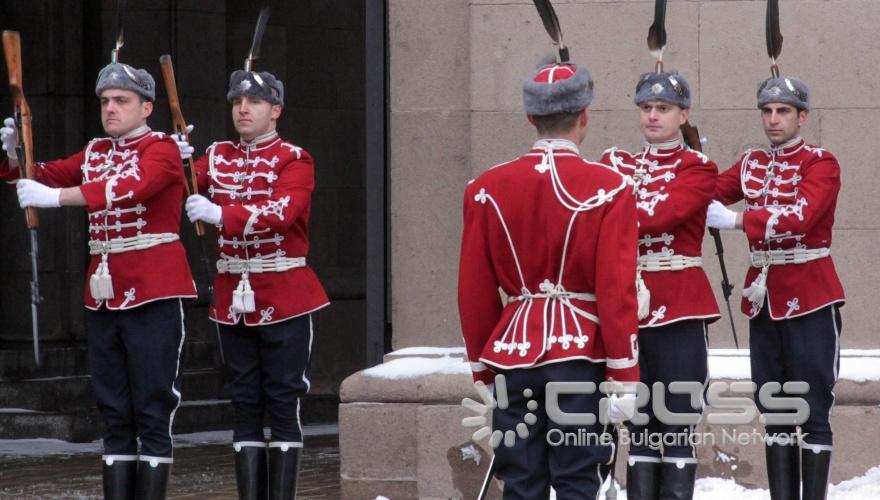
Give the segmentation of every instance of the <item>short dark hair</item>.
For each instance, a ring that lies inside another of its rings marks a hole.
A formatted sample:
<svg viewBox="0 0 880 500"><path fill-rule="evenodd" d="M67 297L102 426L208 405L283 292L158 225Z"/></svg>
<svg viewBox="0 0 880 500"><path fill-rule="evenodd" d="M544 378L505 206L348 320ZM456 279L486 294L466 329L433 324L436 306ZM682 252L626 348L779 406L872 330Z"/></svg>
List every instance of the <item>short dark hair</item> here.
<svg viewBox="0 0 880 500"><path fill-rule="evenodd" d="M538 132L545 135L547 134L560 133L571 131L576 125L582 110L574 112L563 112L546 115L531 115L532 121Z"/></svg>
<svg viewBox="0 0 880 500"><path fill-rule="evenodd" d="M767 107L767 104L780 104L784 105L789 106L795 109L798 114L802 112L809 113L809 110L803 107L801 107L791 103L775 102L769 102L762 105L758 108L762 111Z"/></svg>

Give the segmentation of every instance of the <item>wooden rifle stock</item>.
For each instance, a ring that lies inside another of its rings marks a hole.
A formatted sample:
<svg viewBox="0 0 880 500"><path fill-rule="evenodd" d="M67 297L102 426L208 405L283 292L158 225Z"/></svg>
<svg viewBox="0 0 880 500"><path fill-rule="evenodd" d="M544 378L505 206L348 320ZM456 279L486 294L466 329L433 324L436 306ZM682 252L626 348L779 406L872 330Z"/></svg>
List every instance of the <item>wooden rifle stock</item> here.
<svg viewBox="0 0 880 500"><path fill-rule="evenodd" d="M32 130L32 115L23 91L20 34L14 31L3 31L2 38L5 59L8 73L10 90L13 98L15 119L20 141L22 154L18 159L22 178L34 179L34 172ZM28 229L35 229L40 225L36 209L28 206L25 211L27 225Z"/></svg>
<svg viewBox="0 0 880 500"><path fill-rule="evenodd" d="M171 113L172 124L173 132L179 134L188 141L187 125L182 113L179 100L172 60L170 55L165 54L160 57L160 64ZM185 183L187 195L198 194L198 184L196 178L196 174L191 156L186 162L189 170L188 179L185 179ZM205 229L203 223L197 220L195 223L196 234L200 237L205 236Z"/></svg>

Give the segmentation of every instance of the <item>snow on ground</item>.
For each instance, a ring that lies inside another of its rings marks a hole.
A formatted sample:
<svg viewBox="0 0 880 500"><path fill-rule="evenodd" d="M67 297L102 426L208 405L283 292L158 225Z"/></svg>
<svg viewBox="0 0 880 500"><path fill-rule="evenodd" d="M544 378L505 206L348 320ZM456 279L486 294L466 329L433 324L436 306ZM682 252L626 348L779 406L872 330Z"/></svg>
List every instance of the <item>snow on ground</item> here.
<svg viewBox="0 0 880 500"><path fill-rule="evenodd" d="M66 456L91 453L100 453L102 449L101 440L85 443L72 443L55 439L0 439L0 459L46 456ZM174 435L174 446L182 448L209 445L232 444L232 430L227 431L215 431L181 434ZM308 436L338 434L338 425L334 424L308 425L303 427L303 435Z"/></svg>
<svg viewBox="0 0 880 500"><path fill-rule="evenodd" d="M842 349L840 356L841 365L839 375L839 379L857 382L876 381L880 380L880 350ZM711 379L750 379L749 349L709 349L709 370Z"/></svg>
<svg viewBox="0 0 880 500"><path fill-rule="evenodd" d="M696 481L694 500L766 500L769 496L769 491L764 489L747 489L737 484L732 479L710 478L701 478ZM842 482L836 485L831 485L828 496L828 500L868 500L880 498L880 466L875 466L867 471L865 475ZM617 500L626 500L626 491L618 491ZM555 494L551 493L551 499L555 499ZM603 492L601 499L606 499Z"/></svg>
<svg viewBox="0 0 880 500"><path fill-rule="evenodd" d="M435 347L409 347L393 351L391 354L399 356L430 356L432 355L461 356L465 355L465 347L451 347L447 348Z"/></svg>
<svg viewBox="0 0 880 500"><path fill-rule="evenodd" d="M437 358L417 357L398 358L363 371L363 375L373 377L388 379L404 379L436 374L470 375L470 365L462 358L445 355Z"/></svg>

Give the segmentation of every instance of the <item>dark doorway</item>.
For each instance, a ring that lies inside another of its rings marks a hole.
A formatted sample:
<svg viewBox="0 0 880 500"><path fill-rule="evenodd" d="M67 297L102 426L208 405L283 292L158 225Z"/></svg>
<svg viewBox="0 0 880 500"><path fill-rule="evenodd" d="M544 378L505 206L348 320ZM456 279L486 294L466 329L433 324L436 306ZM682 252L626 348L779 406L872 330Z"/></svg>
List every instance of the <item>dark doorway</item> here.
<svg viewBox="0 0 880 500"><path fill-rule="evenodd" d="M310 226L311 242L309 261L329 293L333 305L316 314L316 335L312 366L311 404L303 403L303 420L334 421L339 384L348 375L378 361L385 349L385 153L384 110L385 96L384 61L384 2L374 2L317 0L269 1L272 15L255 69L273 72L284 82L288 98L279 125L280 136L308 150L315 159L316 182ZM0 437L51 437L93 440L92 420L97 418L88 384L82 297L86 263L86 218L83 209L43 210L40 230L41 332L43 343L43 368L35 369L30 351L29 278L28 240L23 217L12 189L1 189L0 202L0 348L0 406L43 411L49 417L16 427L9 421L0 421ZM255 19L262 3L213 0L129 0L122 61L148 70L157 80L157 102L150 124L154 130L170 130L170 119L158 62L160 54L172 54L183 113L195 129L192 140L198 154L213 141L235 138L225 97L229 72L241 67L250 43ZM48 160L77 153L91 137L102 136L94 84L98 70L109 61L116 1L4 0L0 3L0 27L22 33L24 90L34 114L35 159ZM183 397L191 409L181 411L174 425L178 432L228 426L229 413L224 404L213 328L206 319L206 304L201 300L189 309ZM181 235L187 247L192 268L200 288L206 279L192 225L184 222ZM4 69L0 71L0 116L6 117L12 109ZM368 325L367 240L372 256L379 256L379 267L371 267L371 329ZM378 42L382 55L370 77L366 46ZM368 77L371 83L372 104L367 104ZM368 21L376 32L367 35Z"/></svg>

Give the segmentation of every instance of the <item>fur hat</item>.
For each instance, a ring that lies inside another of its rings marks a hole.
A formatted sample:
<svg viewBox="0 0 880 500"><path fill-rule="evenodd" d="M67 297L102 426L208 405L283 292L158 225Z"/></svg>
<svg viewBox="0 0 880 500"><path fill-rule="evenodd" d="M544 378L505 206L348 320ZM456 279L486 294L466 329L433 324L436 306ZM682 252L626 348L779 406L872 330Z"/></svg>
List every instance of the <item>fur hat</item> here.
<svg viewBox="0 0 880 500"><path fill-rule="evenodd" d="M810 110L809 90L805 83L795 77L789 77L781 76L776 78L770 78L764 81L759 84L757 93L758 109L769 103L778 103L789 104L801 110Z"/></svg>
<svg viewBox="0 0 880 500"><path fill-rule="evenodd" d="M688 82L682 74L664 72L660 73L652 72L642 74L637 85L634 101L637 106L640 106L646 102L653 101L659 101L678 106L684 109L690 108L691 102L691 95Z"/></svg>
<svg viewBox="0 0 880 500"><path fill-rule="evenodd" d="M523 84L523 96L525 112L529 115L547 115L564 112L578 112L588 107L593 99L593 81L587 68L577 66L573 62L544 64L540 65Z"/></svg>
<svg viewBox="0 0 880 500"><path fill-rule="evenodd" d="M108 64L99 73L95 88L96 95L100 97L101 93L105 90L110 89L117 89L128 90L136 93L150 101L155 101L155 80L146 70L134 68L126 64L117 62Z"/></svg>
<svg viewBox="0 0 880 500"><path fill-rule="evenodd" d="M241 70L236 70L231 74L229 84L229 89L226 100L230 101L239 96L246 95L259 98L271 103L284 106L284 88L283 83L272 74L268 72L248 72Z"/></svg>

